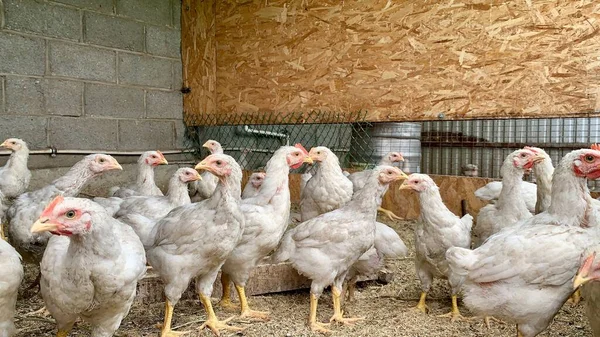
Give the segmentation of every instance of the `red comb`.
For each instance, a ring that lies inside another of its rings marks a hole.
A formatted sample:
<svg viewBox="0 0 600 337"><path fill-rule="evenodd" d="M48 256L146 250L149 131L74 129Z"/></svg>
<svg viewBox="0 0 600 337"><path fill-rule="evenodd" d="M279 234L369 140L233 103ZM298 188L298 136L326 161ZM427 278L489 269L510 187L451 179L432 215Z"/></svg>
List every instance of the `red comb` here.
<svg viewBox="0 0 600 337"><path fill-rule="evenodd" d="M594 144L592 144L591 147L592 150L600 151L600 145L596 143Z"/></svg>
<svg viewBox="0 0 600 337"><path fill-rule="evenodd" d="M301 145L303 144L298 143L293 146L301 150L304 154L308 155L308 151Z"/></svg>
<svg viewBox="0 0 600 337"><path fill-rule="evenodd" d="M53 212L55 207L59 204L64 201L64 197L61 195L59 195L53 199L50 204L48 204L42 213L41 216L46 217L51 216Z"/></svg>
<svg viewBox="0 0 600 337"><path fill-rule="evenodd" d="M162 152L158 150L156 150L157 153L164 158L164 156Z"/></svg>
<svg viewBox="0 0 600 337"><path fill-rule="evenodd" d="M532 147L528 146L525 146L524 149L531 151L535 153L538 153L538 151Z"/></svg>

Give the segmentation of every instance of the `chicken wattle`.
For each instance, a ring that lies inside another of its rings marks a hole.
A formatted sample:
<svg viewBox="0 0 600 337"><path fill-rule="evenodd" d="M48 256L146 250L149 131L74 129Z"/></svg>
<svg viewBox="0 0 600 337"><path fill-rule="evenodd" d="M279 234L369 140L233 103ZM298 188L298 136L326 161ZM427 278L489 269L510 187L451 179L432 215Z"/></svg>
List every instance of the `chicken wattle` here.
<svg viewBox="0 0 600 337"><path fill-rule="evenodd" d="M42 275L40 283L42 296L47 308L58 324L58 337L67 336L78 318L91 324L91 337L109 337L114 335L122 320L128 313L136 294L137 282L144 276L146 269L145 252L140 241L132 229L109 215L102 206L88 199L74 198L65 198L58 196L51 202L31 228L32 233L50 232L54 235L49 241L40 266Z"/></svg>
<svg viewBox="0 0 600 337"><path fill-rule="evenodd" d="M587 185L587 179L600 179L600 151L584 149L573 151L565 156L555 170L552 182L552 192L551 203L547 211L523 221L492 236L482 245L474 250L456 247L449 249L446 254L452 271L461 277L465 305L473 312L487 316L492 316L517 324L518 336L527 337L536 336L548 326L554 316L573 292L573 279L579 267L580 257L590 246L598 242L600 228L593 217L592 201Z"/></svg>
<svg viewBox="0 0 600 337"><path fill-rule="evenodd" d="M242 236L245 220L240 208L241 183L242 175L241 169L232 157L224 154L213 154L206 158L196 166L196 170L206 170L218 177L219 181L215 190L211 197L203 201L175 208L155 225L151 235L154 239L153 245L147 249L148 261L164 282L166 299L165 316L161 336L173 336L179 334L171 330L173 310L192 279L194 279L196 290L207 313L207 320L201 327L208 327L217 335L221 329L240 330L218 319L214 312L210 299L214 282L221 267Z"/></svg>
<svg viewBox="0 0 600 337"><path fill-rule="evenodd" d="M325 326L316 319L318 300L325 287L332 285L334 313L329 322L352 323L362 318L345 318L341 309L341 294L343 283L352 265L366 252L373 246L375 237L376 219L378 200L391 182L407 177L404 173L397 168L389 166L378 166L373 171L364 187L359 191L353 199L340 208L313 218L286 232L278 249L271 259L276 262L290 261L293 267L312 281L310 293L310 310L309 323L312 330L322 332L330 332ZM339 174L343 175L338 165Z"/></svg>

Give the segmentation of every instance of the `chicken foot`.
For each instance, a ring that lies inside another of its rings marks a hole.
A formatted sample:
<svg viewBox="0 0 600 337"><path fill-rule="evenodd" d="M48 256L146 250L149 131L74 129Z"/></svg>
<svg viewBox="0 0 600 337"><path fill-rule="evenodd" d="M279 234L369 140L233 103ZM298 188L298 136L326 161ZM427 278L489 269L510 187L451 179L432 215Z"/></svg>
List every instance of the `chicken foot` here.
<svg viewBox="0 0 600 337"><path fill-rule="evenodd" d="M229 310L233 310L237 309L237 307L231 300L231 283L232 283L230 278L228 274L222 273L221 277L222 291L222 295L221 299L218 303L217 305L225 309Z"/></svg>
<svg viewBox="0 0 600 337"><path fill-rule="evenodd" d="M269 312L265 312L252 310L249 307L246 296L244 287L237 285L235 285L239 297L241 308L241 314L240 318L249 318L256 319L264 321L268 321L270 319Z"/></svg>
<svg viewBox="0 0 600 337"><path fill-rule="evenodd" d="M161 331L161 337L175 337L187 334L189 331L176 332L171 330L172 320L172 318L174 307L167 298L166 305L164 322Z"/></svg>
<svg viewBox="0 0 600 337"><path fill-rule="evenodd" d="M351 325L361 320L365 320L365 317L345 318L343 316L343 312L341 308L341 291L336 287L332 285L332 295L333 301L334 313L330 320L330 323L334 322L338 322L347 325Z"/></svg>
<svg viewBox="0 0 600 337"><path fill-rule="evenodd" d="M422 313L427 314L429 310L428 306L426 304L426 300L427 292L422 292L420 296L420 299L415 309L422 312Z"/></svg>
<svg viewBox="0 0 600 337"><path fill-rule="evenodd" d="M581 295L579 287L570 297L568 301L572 306L577 306L578 304L581 300Z"/></svg>
<svg viewBox="0 0 600 337"><path fill-rule="evenodd" d="M331 324L325 323L321 323L317 321L316 316L318 304L318 297L311 292L310 295L310 308L309 325L312 331L321 333L328 334L333 332L325 327Z"/></svg>
<svg viewBox="0 0 600 337"><path fill-rule="evenodd" d="M390 220L402 220L402 218L396 215L391 211L383 208L384 207L380 207L382 206L378 207L378 211L381 212L387 216Z"/></svg>
<svg viewBox="0 0 600 337"><path fill-rule="evenodd" d="M225 320L221 321L218 319L213 309L212 304L209 297L204 295L205 294L200 294L199 296L207 314L207 319L204 324L201 325L200 330L205 328L209 328L216 336L220 336L220 330L240 331L244 331L244 328L227 325L227 323L235 317L231 317Z"/></svg>
<svg viewBox="0 0 600 337"><path fill-rule="evenodd" d="M58 330L56 337L67 337L69 333L69 331L65 330Z"/></svg>
<svg viewBox="0 0 600 337"><path fill-rule="evenodd" d="M458 320L462 320L465 319L461 314L457 304L457 297L456 295L452 295L452 309L450 313L442 315L437 316L440 317L447 317L451 318L451 322L454 322Z"/></svg>

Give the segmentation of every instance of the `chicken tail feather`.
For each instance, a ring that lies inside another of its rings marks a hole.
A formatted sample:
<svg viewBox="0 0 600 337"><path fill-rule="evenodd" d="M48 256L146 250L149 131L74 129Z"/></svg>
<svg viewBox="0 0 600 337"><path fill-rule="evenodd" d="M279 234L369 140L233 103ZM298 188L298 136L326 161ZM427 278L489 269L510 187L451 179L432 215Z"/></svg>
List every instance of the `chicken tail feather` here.
<svg viewBox="0 0 600 337"><path fill-rule="evenodd" d="M446 251L446 258L449 264L450 268L454 274L462 276L466 276L470 268L477 260L475 255L472 250L459 247L452 247Z"/></svg>

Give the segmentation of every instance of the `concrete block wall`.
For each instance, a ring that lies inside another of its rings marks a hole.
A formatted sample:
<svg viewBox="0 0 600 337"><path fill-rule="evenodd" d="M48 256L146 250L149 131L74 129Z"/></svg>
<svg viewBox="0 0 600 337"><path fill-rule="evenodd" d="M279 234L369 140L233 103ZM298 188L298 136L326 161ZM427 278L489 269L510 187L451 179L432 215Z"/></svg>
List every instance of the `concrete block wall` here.
<svg viewBox="0 0 600 337"><path fill-rule="evenodd" d="M173 149L181 147L183 134L181 84L180 19L181 2L175 0L0 0L0 138L15 137L24 138L34 150L53 146L59 149L106 150L120 150Z"/></svg>

